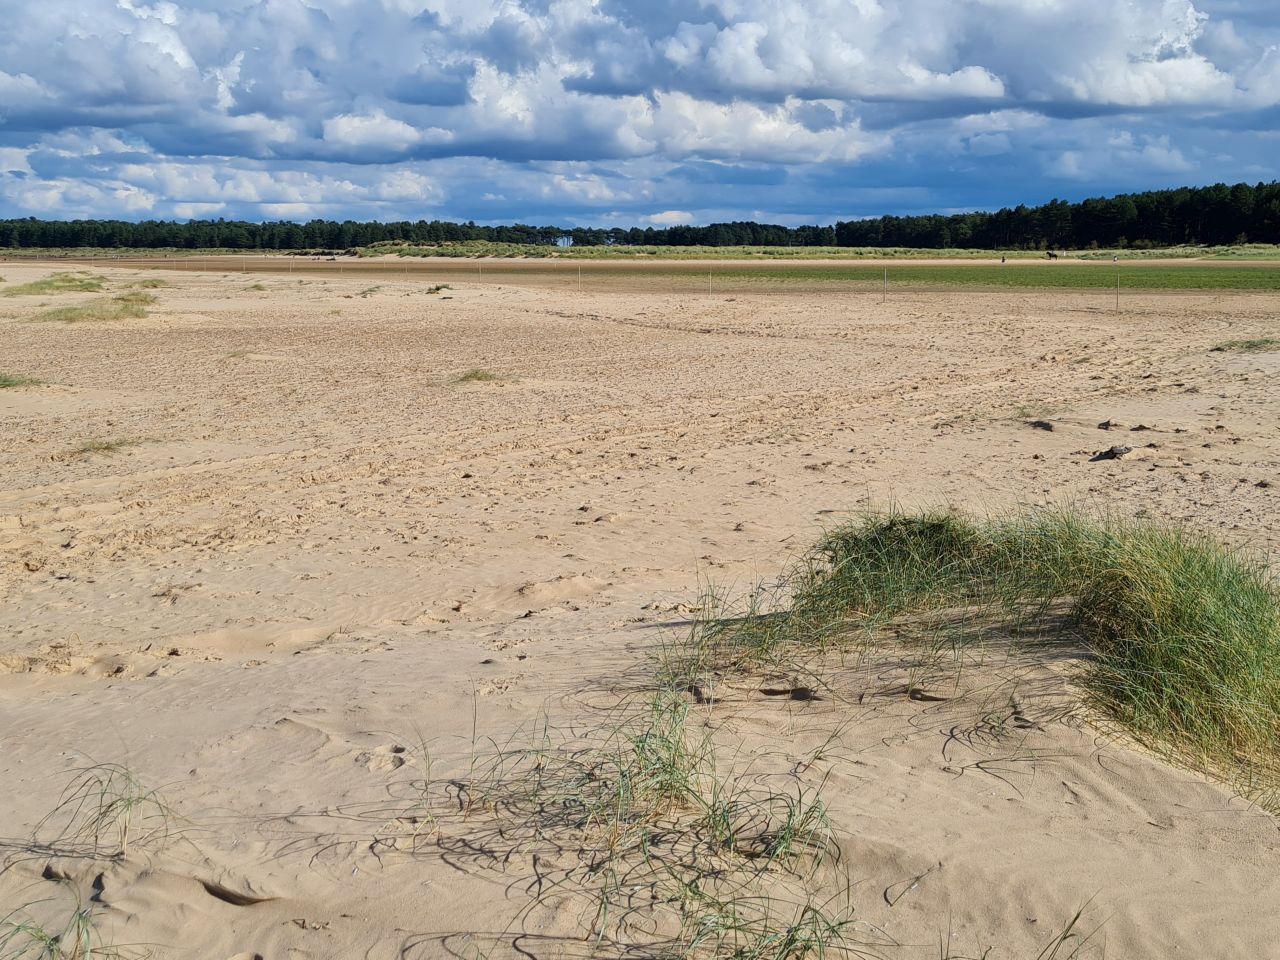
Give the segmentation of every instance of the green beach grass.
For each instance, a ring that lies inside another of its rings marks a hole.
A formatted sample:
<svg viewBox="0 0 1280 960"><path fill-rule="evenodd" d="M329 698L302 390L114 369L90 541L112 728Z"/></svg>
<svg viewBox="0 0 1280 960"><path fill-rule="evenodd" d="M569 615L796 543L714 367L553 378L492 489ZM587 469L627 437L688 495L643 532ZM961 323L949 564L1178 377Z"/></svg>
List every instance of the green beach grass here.
<svg viewBox="0 0 1280 960"><path fill-rule="evenodd" d="M573 260L725 260L758 259L787 261L810 260L918 259L923 260L989 260L1004 257L1011 261L1047 259L1044 250L994 250L975 248L846 247L712 246L580 246L568 247L484 241L464 241L429 244L389 241L357 249L360 257L392 256L425 258L438 257L560 259ZM1190 260L1280 260L1280 246L1261 244L1244 244L1218 247L1191 245L1153 249L1104 249L1060 252L1067 261L1091 261L1171 259Z"/></svg>
<svg viewBox="0 0 1280 960"><path fill-rule="evenodd" d="M0 389L15 388L40 385L43 382L37 379L19 375L0 373Z"/></svg>
<svg viewBox="0 0 1280 960"><path fill-rule="evenodd" d="M78 272L58 272L36 281L6 289L2 294L7 297L42 295L51 295L64 293L95 292L101 291L105 282L105 278Z"/></svg>
<svg viewBox="0 0 1280 960"><path fill-rule="evenodd" d="M1003 265L981 264L914 265L898 264L887 266L889 290L908 288L1007 288L1024 289L1111 290L1118 286L1123 290L1280 290L1280 267L1179 264L1126 264L1122 266L1076 263L1031 264L1012 262ZM713 277L723 282L767 282L781 284L838 284L879 290L885 282L885 266L830 265L790 267L784 271L755 267L727 266L716 270Z"/></svg>
<svg viewBox="0 0 1280 960"><path fill-rule="evenodd" d="M1153 523L1099 519L1064 511L979 520L948 512L873 516L831 531L788 578L790 601L774 612L708 621L683 661L668 669L691 676L785 660L801 652L882 642L887 631L952 652L999 635L1013 643L1078 655L1085 665L1080 681L1097 713L1121 724L1137 740L1190 767L1220 777L1272 809L1280 809L1280 591L1264 560L1183 528Z"/></svg>
<svg viewBox="0 0 1280 960"><path fill-rule="evenodd" d="M1212 352L1266 352L1280 350L1280 339L1274 338L1255 338L1253 339L1243 339L1227 341L1211 348Z"/></svg>
<svg viewBox="0 0 1280 960"><path fill-rule="evenodd" d="M130 447L137 446L141 441L128 438L118 439L95 439L89 440L67 451L64 456L68 458L75 458L89 456L101 453L115 453Z"/></svg>
<svg viewBox="0 0 1280 960"><path fill-rule="evenodd" d="M113 321L125 319L141 319L147 316L146 307L156 303L156 296L142 291L131 291L112 298L78 305L51 309L38 314L35 319L41 321L70 323L92 321Z"/></svg>
<svg viewBox="0 0 1280 960"><path fill-rule="evenodd" d="M816 292L882 292L887 281L888 292L966 290L1069 290L1111 292L1119 285L1120 291L1280 291L1280 264L1198 260L1118 263L1012 258L1005 264L959 258L944 262L911 262L869 263L763 258L747 262L740 258L698 263L689 258L584 258L575 263L563 258L529 258L514 254L505 259L488 259L469 264L454 262L427 262L420 269L434 278L467 282L553 284L575 289L581 268L587 288L601 291L636 285L706 292L781 293L804 290ZM388 265L357 261L346 266L348 275L366 270L373 272Z"/></svg>
<svg viewBox="0 0 1280 960"><path fill-rule="evenodd" d="M452 382L456 384L483 383L497 382L502 380L502 377L484 369L477 368L468 371L455 378Z"/></svg>

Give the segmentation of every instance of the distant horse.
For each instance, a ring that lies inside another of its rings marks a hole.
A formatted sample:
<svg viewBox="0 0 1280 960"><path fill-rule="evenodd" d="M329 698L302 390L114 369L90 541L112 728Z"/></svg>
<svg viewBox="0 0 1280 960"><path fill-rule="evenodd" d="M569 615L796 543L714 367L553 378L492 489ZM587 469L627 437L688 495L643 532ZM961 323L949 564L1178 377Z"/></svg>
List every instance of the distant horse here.
<svg viewBox="0 0 1280 960"><path fill-rule="evenodd" d="M1049 259L1058 259L1058 254L1054 251L1050 250L1046 252L1046 257Z"/></svg>

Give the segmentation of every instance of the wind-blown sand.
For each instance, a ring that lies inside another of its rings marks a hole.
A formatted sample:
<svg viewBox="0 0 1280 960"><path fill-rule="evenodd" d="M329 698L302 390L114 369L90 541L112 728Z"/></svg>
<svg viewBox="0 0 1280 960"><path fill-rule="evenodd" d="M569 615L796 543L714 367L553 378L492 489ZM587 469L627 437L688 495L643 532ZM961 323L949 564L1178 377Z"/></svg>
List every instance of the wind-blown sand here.
<svg viewBox="0 0 1280 960"><path fill-rule="evenodd" d="M1268 295L1129 295L1116 315L1108 295L1060 293L854 294L717 295L576 292L463 283L433 296L417 281L169 273L148 319L67 324L32 321L43 303L60 306L103 295L0 298L0 370L46 383L0 392L0 839L13 864L0 878L0 912L59 892L41 876L51 864L80 883L116 942L148 945L155 957L252 958L499 956L587 956L591 905L570 899L524 915L534 869L519 853L495 867L467 845L464 824L410 856L373 842L422 769L416 746L430 742L441 778L457 774L477 733L503 742L543 710L557 723L586 724L629 684L651 645L685 630L706 582L741 591L775 574L844 514L893 502L978 508L1055 503L1186 521L1234 543L1274 549L1280 540L1280 353L1209 352L1220 341L1275 335L1280 297ZM1079 713L1058 721L1056 695L1014 706L1027 722L1000 736L982 734L975 701L778 702L744 687L712 719L747 752L801 758L838 728L838 747L820 769L856 914L901 946L877 948L885 957L938 958L942 939L955 957L1034 958L1082 906L1087 957L1270 957L1280 942L1280 821L1215 784L1111 739ZM182 819L169 843L108 864L30 848L30 834L84 758L123 762L158 786ZM48 274L50 267L3 264L9 285ZM239 906L211 894L201 880L265 901ZM105 269L111 293L152 273ZM1120 461L1088 462L1114 443L1137 448ZM125 441L116 451L74 453L88 441ZM455 383L474 368L498 374L496 382Z"/></svg>

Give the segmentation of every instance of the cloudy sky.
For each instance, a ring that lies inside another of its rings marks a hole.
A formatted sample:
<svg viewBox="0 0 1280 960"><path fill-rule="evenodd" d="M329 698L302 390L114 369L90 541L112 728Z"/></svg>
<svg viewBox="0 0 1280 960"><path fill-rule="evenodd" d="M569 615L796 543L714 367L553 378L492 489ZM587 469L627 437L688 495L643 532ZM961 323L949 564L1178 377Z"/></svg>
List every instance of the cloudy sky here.
<svg viewBox="0 0 1280 960"><path fill-rule="evenodd" d="M423 0L6 0L0 42L0 216L447 219L598 225L753 219L794 224L878 214L974 209L1183 184L1268 180L1280 177L1280 4L1273 0Z"/></svg>

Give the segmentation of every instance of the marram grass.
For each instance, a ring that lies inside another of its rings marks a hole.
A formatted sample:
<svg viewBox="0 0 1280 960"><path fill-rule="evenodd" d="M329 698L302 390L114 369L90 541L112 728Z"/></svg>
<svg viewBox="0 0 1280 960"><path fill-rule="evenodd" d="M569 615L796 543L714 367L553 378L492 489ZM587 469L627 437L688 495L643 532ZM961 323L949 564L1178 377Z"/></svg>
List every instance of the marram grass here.
<svg viewBox="0 0 1280 960"><path fill-rule="evenodd" d="M39 385L42 381L22 375L9 374L0 372L0 389L15 388Z"/></svg>
<svg viewBox="0 0 1280 960"><path fill-rule="evenodd" d="M7 289L2 295L9 297L84 292L97 292L102 290L105 281L103 277L80 272L57 272L41 279Z"/></svg>
<svg viewBox="0 0 1280 960"><path fill-rule="evenodd" d="M1266 338L1242 339L1223 342L1211 348L1211 352L1260 352L1280 350L1280 338Z"/></svg>
<svg viewBox="0 0 1280 960"><path fill-rule="evenodd" d="M468 371L455 378L453 382L457 384L498 382L503 378L485 369L477 368Z"/></svg>
<svg viewBox="0 0 1280 960"><path fill-rule="evenodd" d="M41 321L70 323L90 321L115 321L127 319L141 319L147 316L146 307L157 303L154 295L140 291L131 291L109 299L79 305L51 309L38 314L35 319Z"/></svg>
<svg viewBox="0 0 1280 960"><path fill-rule="evenodd" d="M1066 511L982 520L941 512L874 516L829 532L793 577L790 607L767 616L750 616L710 627L718 663L768 659L796 648L810 649L874 634L893 622L955 647L996 635L1080 648L1088 665L1083 680L1096 705L1142 740L1200 769L1218 773L1270 805L1280 802L1280 590L1263 560L1184 528L1147 522L1094 519Z"/></svg>

